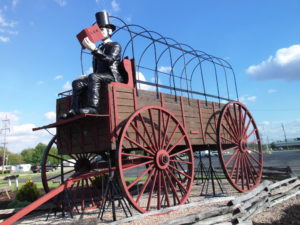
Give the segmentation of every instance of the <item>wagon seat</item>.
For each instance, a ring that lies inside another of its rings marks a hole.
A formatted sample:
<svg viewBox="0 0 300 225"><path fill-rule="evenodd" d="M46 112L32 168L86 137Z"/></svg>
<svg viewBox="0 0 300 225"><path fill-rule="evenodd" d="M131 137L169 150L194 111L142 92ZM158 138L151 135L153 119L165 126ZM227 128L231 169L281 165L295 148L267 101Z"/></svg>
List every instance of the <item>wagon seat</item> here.
<svg viewBox="0 0 300 225"><path fill-rule="evenodd" d="M133 59L129 59L128 57L125 57L121 62L118 69L120 74L123 78L124 79L123 83L116 82L112 82L108 85L117 86L126 87L130 88L134 88L134 81L133 79L135 78L134 74L135 68L135 64Z"/></svg>

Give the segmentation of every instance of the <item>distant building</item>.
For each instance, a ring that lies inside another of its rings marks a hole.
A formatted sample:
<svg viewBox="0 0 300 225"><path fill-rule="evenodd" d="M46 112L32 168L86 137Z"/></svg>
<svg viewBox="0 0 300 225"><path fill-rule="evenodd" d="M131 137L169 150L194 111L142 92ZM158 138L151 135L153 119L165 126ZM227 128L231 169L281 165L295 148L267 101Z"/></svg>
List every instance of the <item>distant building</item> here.
<svg viewBox="0 0 300 225"><path fill-rule="evenodd" d="M274 146L276 149L280 149L295 148L300 148L300 138L291 138L284 141L278 141L274 142Z"/></svg>

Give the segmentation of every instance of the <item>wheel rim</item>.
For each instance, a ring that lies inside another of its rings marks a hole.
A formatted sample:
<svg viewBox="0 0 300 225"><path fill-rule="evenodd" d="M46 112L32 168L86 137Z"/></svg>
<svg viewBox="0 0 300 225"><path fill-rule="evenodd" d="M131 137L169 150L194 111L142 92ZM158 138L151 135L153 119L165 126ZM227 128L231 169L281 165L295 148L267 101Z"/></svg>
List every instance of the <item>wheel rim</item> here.
<svg viewBox="0 0 300 225"><path fill-rule="evenodd" d="M119 141L118 156L118 169L122 185L125 193L128 199L136 209L142 212L158 209L184 203L187 199L191 191L194 174L194 164L193 153L188 136L184 128L176 118L169 111L157 106L149 106L139 110L130 117L123 128Z"/></svg>
<svg viewBox="0 0 300 225"><path fill-rule="evenodd" d="M233 186L233 187L242 192L248 192L257 186L261 181L263 165L263 158L261 142L257 126L252 116L246 107L238 101L234 101L227 104L224 108L219 118L218 131L218 147L220 160L225 174L229 181Z"/></svg>
<svg viewBox="0 0 300 225"><path fill-rule="evenodd" d="M53 188L57 187L63 183L67 178L71 177L88 172L94 171L99 169L98 162L96 158L98 155L91 153L74 154L68 155L68 159L61 155L57 155L57 136L55 135L49 143L45 150L43 155L41 173L43 186L46 193L50 192ZM101 199L103 188L103 184L105 181L105 176L98 176L96 177L88 177L76 182L68 189L69 197L72 207L79 211L83 211L87 209L98 207L101 203ZM58 166L58 169L54 172L50 171L49 168L53 168ZM61 174L60 165L61 159L63 162L63 169Z"/></svg>

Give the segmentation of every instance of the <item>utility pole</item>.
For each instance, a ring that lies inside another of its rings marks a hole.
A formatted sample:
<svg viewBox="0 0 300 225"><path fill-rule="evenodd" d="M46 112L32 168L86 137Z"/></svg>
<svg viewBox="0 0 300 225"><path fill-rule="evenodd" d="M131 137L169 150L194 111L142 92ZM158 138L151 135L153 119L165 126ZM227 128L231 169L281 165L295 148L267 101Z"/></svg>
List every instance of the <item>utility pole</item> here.
<svg viewBox="0 0 300 225"><path fill-rule="evenodd" d="M8 132L10 132L10 121L7 117L7 114L5 118L5 119L2 120L2 124L1 133L3 133L4 137L3 135L3 152L2 169L2 174L4 174L4 169L6 157L6 150L7 142L6 137Z"/></svg>
<svg viewBox="0 0 300 225"><path fill-rule="evenodd" d="M284 134L285 141L287 149L288 149L287 140L285 129L283 123L282 124L281 123Z"/></svg>

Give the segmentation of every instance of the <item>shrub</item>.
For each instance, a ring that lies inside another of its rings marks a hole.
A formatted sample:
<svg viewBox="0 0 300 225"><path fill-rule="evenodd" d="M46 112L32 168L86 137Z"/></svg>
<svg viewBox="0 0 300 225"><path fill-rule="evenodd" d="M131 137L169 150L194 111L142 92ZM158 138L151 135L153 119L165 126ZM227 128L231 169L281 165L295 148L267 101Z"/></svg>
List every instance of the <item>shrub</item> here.
<svg viewBox="0 0 300 225"><path fill-rule="evenodd" d="M34 183L30 180L29 180L25 182L25 183L20 189L17 193L16 195L16 199L20 201L25 201L32 202L36 200L40 197L40 192L35 183Z"/></svg>
<svg viewBox="0 0 300 225"><path fill-rule="evenodd" d="M30 204L30 202L26 201L12 200L14 201L12 201L8 204L7 208L22 208Z"/></svg>
<svg viewBox="0 0 300 225"><path fill-rule="evenodd" d="M105 189L106 185L106 184L108 180L108 175L106 174L101 174L98 176L96 176L91 179L91 181L93 185L94 186L99 189L102 189L103 186Z"/></svg>

